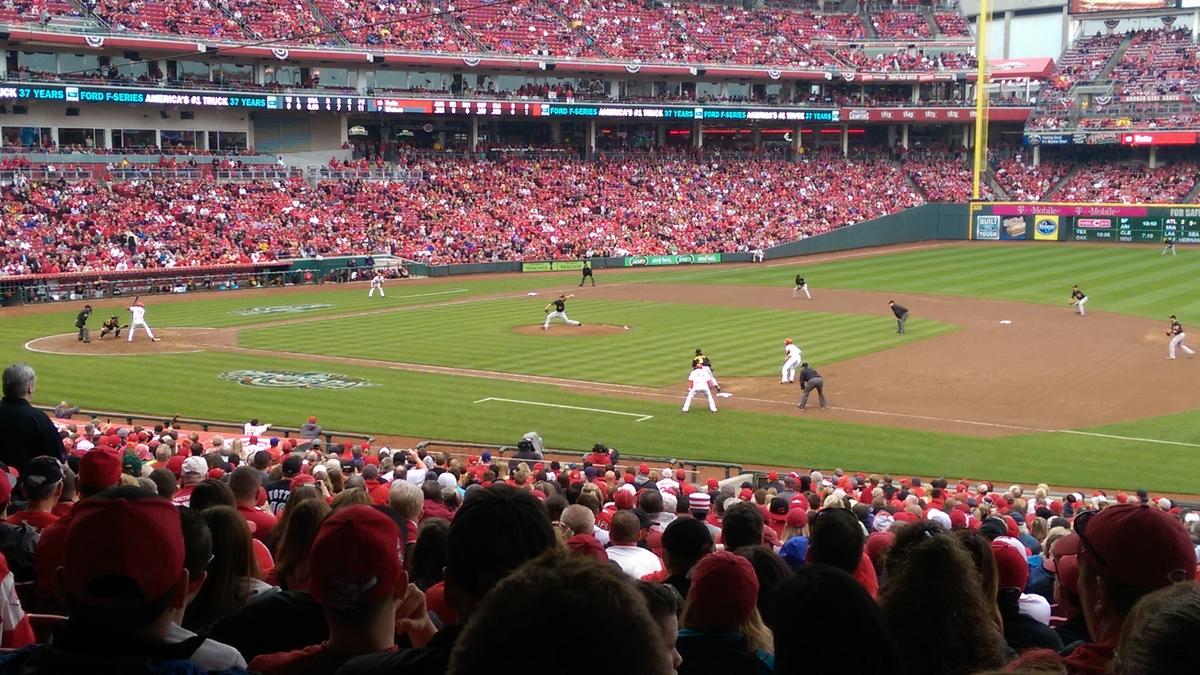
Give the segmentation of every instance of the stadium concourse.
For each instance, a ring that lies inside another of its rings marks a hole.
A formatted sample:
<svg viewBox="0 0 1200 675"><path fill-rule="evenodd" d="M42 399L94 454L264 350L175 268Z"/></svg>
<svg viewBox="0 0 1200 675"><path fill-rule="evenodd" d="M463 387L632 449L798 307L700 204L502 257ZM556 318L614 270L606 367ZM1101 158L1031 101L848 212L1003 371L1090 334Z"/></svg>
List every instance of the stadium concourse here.
<svg viewBox="0 0 1200 675"><path fill-rule="evenodd" d="M232 434L199 433L165 421L151 426L116 425L84 418L64 403L53 421L27 403L36 376L27 365L6 368L0 422L15 440L1 450L0 502L9 517L0 527L3 627L0 673L112 672L411 673L527 673L529 654L493 646L521 629L551 644L569 644L583 630L617 634L628 670L649 674L811 672L813 655L854 648L856 664L893 673L1054 672L1098 674L1183 673L1193 665L1174 651L1197 632L1200 514L1144 492L1050 494L1048 488L801 470L763 472L750 480L698 481L680 468L622 463L619 452L600 444L571 463L547 460L536 435L522 438L514 451L463 456L325 440L318 416L308 416L296 438L283 438L257 418ZM608 659L562 659L555 671L610 673Z"/></svg>

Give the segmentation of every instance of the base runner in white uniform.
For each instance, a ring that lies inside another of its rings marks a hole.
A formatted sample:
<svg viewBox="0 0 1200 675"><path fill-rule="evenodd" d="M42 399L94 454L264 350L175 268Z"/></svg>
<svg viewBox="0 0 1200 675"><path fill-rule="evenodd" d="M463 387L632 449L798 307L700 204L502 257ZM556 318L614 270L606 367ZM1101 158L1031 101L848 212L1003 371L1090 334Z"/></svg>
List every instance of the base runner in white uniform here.
<svg viewBox="0 0 1200 675"><path fill-rule="evenodd" d="M377 290L381 297L386 297L383 287L384 276L381 273L377 272L371 280L370 283L369 298L374 296Z"/></svg>
<svg viewBox="0 0 1200 675"><path fill-rule="evenodd" d="M688 384L689 388L681 411L687 414L694 398L701 393L707 397L709 409L713 414L717 412L715 400L710 388L714 385L710 378L710 374L702 363L694 363L693 368L688 378Z"/></svg>
<svg viewBox="0 0 1200 675"><path fill-rule="evenodd" d="M572 295L560 295L558 298L548 303L544 309L546 313L543 329L548 331L551 320L556 318L560 319L569 326L582 326L581 322L570 320L565 312L565 300L575 297Z"/></svg>
<svg viewBox="0 0 1200 675"><path fill-rule="evenodd" d="M145 320L145 309L144 304L140 302L140 296L136 296L132 305L128 309L132 315L127 337L127 341L133 341L134 336L138 328L141 327L152 341L157 342L161 340L154 336L150 327Z"/></svg>
<svg viewBox="0 0 1200 675"><path fill-rule="evenodd" d="M1183 343L1186 338L1186 334L1182 326L1175 315L1170 315L1170 326L1166 332L1170 338L1168 359L1172 360L1176 359L1176 347L1180 348L1190 357L1195 354L1194 350Z"/></svg>
<svg viewBox="0 0 1200 675"><path fill-rule="evenodd" d="M785 349L786 359L783 365L781 375L781 384L786 384L794 382L796 369L800 366L802 359L802 353L799 347L798 348L790 338L785 340Z"/></svg>

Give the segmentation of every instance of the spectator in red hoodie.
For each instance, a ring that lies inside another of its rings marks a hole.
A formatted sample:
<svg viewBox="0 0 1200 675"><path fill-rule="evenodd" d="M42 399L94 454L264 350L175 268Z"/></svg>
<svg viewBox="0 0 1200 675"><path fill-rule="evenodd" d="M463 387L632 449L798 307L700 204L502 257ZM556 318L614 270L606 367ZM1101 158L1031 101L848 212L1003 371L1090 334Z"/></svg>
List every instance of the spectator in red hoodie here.
<svg viewBox="0 0 1200 675"><path fill-rule="evenodd" d="M21 477L20 486L27 500L25 510L16 513L8 518L7 522L14 524L28 523L40 532L60 519L51 512L58 501L63 489L63 469L58 459L39 455L28 462Z"/></svg>
<svg viewBox="0 0 1200 675"><path fill-rule="evenodd" d="M277 517L257 507L259 489L262 483L260 471L250 466L244 465L234 470L230 477L229 486L235 499L237 512L244 517L251 528L253 537L260 541L267 542L277 522Z"/></svg>

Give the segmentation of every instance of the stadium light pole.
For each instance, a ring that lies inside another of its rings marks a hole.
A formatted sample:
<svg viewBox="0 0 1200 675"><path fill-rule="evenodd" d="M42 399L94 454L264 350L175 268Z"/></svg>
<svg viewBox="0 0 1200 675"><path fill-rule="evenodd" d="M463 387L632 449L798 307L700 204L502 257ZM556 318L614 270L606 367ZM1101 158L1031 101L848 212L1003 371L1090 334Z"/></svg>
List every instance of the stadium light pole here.
<svg viewBox="0 0 1200 675"><path fill-rule="evenodd" d="M988 99L987 36L989 25L989 0L980 0L979 11L976 22L977 34L976 44L977 60L975 107L975 122L972 188L972 199L981 200L981 189L982 175L986 167L988 138Z"/></svg>

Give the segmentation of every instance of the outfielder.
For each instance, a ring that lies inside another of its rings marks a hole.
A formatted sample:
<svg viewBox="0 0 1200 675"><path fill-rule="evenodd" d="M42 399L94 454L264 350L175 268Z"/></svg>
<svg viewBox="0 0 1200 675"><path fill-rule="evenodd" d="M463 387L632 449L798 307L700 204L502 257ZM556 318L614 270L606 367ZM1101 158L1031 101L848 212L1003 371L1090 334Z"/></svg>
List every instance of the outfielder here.
<svg viewBox="0 0 1200 675"><path fill-rule="evenodd" d="M384 278L381 272L376 272L370 282L369 298L374 296L377 290L381 297L386 297L383 287Z"/></svg>
<svg viewBox="0 0 1200 675"><path fill-rule="evenodd" d="M803 291L807 299L811 300L812 298L807 285L806 281L802 275L796 275L795 280L795 285L793 291L792 298L796 300L798 292Z"/></svg>
<svg viewBox="0 0 1200 675"><path fill-rule="evenodd" d="M140 296L136 296L132 305L128 309L131 313L131 321L128 332L127 341L132 342L136 331L139 326L143 329L148 337L154 342L162 341L158 338L154 337L151 328L145 320L145 309L144 304L140 300Z"/></svg>
<svg viewBox="0 0 1200 675"><path fill-rule="evenodd" d="M1182 326L1175 315L1170 315L1170 325L1166 333L1171 339L1169 345L1169 353L1167 358L1170 360L1176 359L1176 347L1181 348L1190 358L1196 352L1183 343L1186 338L1186 334Z"/></svg>
<svg viewBox="0 0 1200 675"><path fill-rule="evenodd" d="M681 411L687 413L693 400L697 394L703 393L707 397L709 409L712 413L717 413L717 408L710 387L714 385L705 367L699 363L695 363L688 379L689 388Z"/></svg>
<svg viewBox="0 0 1200 675"><path fill-rule="evenodd" d="M1164 248L1161 255L1165 255L1169 254L1173 256L1177 255L1176 254L1175 245L1175 240L1170 237L1166 237L1163 241Z"/></svg>
<svg viewBox="0 0 1200 675"><path fill-rule="evenodd" d="M572 295L564 295L560 294L558 298L548 303L544 309L546 316L543 329L548 330L552 319L558 318L568 325L573 326L583 326L581 322L570 320L565 312L565 304L566 300L575 297Z"/></svg>
<svg viewBox="0 0 1200 675"><path fill-rule="evenodd" d="M800 365L802 361L802 353L800 348L796 346L790 338L785 339L785 349L786 359L783 365L781 375L781 384L786 384L794 382L795 374L796 370Z"/></svg>
<svg viewBox="0 0 1200 675"><path fill-rule="evenodd" d="M98 339L101 340L110 333L114 335L116 339L119 339L122 328L117 315L113 315L101 325L101 333Z"/></svg>
<svg viewBox="0 0 1200 675"><path fill-rule="evenodd" d="M1088 300L1087 295L1081 291L1077 285L1073 285L1069 303L1075 305L1077 313L1081 316L1085 316L1086 312L1084 306Z"/></svg>

